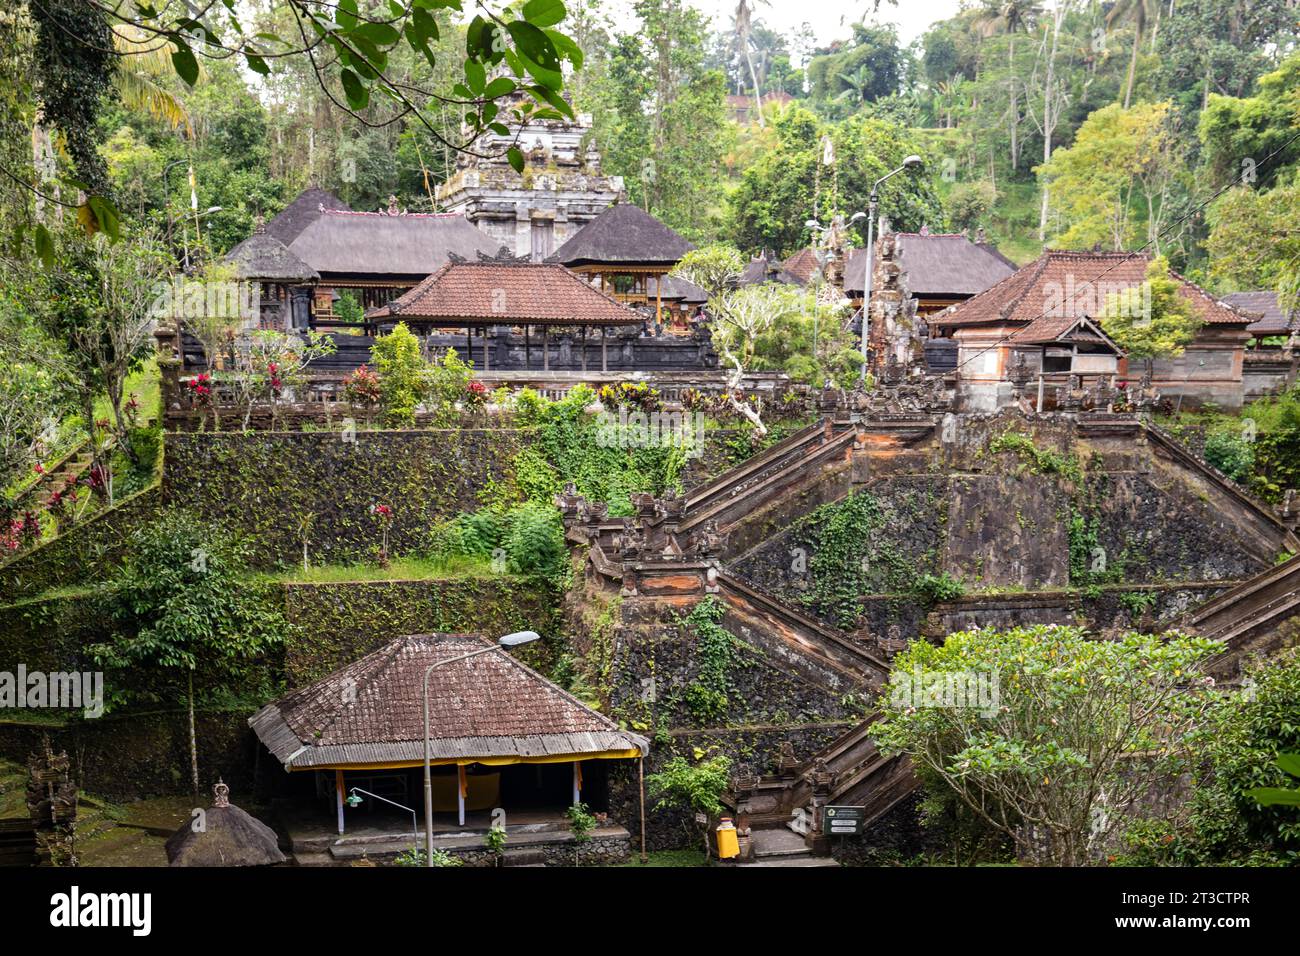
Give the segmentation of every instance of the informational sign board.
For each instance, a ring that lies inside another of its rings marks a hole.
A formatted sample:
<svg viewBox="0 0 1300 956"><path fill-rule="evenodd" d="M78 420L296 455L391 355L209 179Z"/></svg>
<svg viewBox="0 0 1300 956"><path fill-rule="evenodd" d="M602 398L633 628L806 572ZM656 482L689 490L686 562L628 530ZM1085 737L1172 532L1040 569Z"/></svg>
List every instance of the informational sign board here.
<svg viewBox="0 0 1300 956"><path fill-rule="evenodd" d="M828 805L823 807L823 833L830 835L859 835L863 832L865 820L865 806L834 806Z"/></svg>

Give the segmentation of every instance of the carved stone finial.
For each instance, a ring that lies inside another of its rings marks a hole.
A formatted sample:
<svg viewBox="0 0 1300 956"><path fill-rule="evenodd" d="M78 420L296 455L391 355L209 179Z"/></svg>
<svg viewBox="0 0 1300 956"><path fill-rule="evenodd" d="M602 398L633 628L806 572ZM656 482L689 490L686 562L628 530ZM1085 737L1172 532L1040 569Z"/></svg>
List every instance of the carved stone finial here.
<svg viewBox="0 0 1300 956"><path fill-rule="evenodd" d="M213 806L217 808L224 808L229 806L229 795L230 789L228 785L224 784L223 779L219 777L218 782L213 786L214 802Z"/></svg>

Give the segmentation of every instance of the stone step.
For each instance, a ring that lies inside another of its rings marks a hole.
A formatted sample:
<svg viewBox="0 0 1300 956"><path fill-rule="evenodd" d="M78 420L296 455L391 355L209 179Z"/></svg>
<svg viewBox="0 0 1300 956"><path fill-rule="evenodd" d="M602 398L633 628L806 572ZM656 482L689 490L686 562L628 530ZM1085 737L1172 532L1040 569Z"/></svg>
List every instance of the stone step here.
<svg viewBox="0 0 1300 956"><path fill-rule="evenodd" d="M781 857L760 859L750 863L740 864L738 868L769 867L837 867L841 865L830 857L818 857L807 854L802 856Z"/></svg>

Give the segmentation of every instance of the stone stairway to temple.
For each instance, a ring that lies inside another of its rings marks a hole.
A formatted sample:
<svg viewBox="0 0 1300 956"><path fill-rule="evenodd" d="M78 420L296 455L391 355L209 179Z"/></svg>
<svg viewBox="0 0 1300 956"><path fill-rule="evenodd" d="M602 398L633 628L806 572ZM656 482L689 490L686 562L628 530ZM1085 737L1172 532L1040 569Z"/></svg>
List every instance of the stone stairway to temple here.
<svg viewBox="0 0 1300 956"><path fill-rule="evenodd" d="M1211 670L1220 673L1235 670L1243 654L1278 625L1291 618L1300 616L1300 554L1256 575L1194 610L1187 617L1183 626L1201 636L1225 642L1225 650L1210 663Z"/></svg>

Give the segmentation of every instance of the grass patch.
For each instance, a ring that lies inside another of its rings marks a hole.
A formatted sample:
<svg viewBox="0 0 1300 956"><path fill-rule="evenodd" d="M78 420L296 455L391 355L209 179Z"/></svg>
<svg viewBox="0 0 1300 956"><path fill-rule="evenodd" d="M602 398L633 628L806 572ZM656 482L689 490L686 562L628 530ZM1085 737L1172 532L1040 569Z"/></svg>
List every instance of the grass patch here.
<svg viewBox="0 0 1300 956"><path fill-rule="evenodd" d="M363 562L341 565L324 565L294 568L272 575L266 575L265 579L283 583L303 583L322 584L361 581L459 579L491 579L503 577L505 573L494 570L490 561L462 555L451 555L438 558L406 557L392 559L387 568L371 563Z"/></svg>
<svg viewBox="0 0 1300 956"><path fill-rule="evenodd" d="M647 861L642 863L638 855L634 853L633 857L627 862L619 865L626 868L643 867L704 867L710 865L703 851L696 849L652 851L647 854Z"/></svg>

